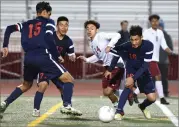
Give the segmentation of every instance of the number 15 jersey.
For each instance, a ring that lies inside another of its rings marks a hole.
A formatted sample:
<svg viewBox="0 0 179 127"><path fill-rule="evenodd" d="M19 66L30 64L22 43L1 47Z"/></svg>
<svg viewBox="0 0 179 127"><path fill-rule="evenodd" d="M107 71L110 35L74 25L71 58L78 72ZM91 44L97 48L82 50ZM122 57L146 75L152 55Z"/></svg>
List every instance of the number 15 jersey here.
<svg viewBox="0 0 179 127"><path fill-rule="evenodd" d="M53 20L52 19L48 19L43 17L38 17L32 20L28 20L27 22L21 23L17 23L16 28L17 26L17 30L21 32L21 44L25 52L34 51L32 50L41 49L50 49L45 41L44 36L47 32L53 33L55 30L55 25Z"/></svg>

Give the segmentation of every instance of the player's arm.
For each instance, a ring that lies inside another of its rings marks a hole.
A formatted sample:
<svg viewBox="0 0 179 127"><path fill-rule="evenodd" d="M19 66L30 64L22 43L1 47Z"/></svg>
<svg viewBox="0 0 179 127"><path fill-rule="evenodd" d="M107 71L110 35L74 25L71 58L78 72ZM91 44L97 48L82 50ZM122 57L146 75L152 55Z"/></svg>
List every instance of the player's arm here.
<svg viewBox="0 0 179 127"><path fill-rule="evenodd" d="M70 60L74 62L76 58L76 56L75 54L73 42L69 37L68 46L67 52Z"/></svg>
<svg viewBox="0 0 179 127"><path fill-rule="evenodd" d="M173 52L168 46L164 37L164 35L162 31L161 33L161 46L163 49L164 50L170 55L171 55L175 54Z"/></svg>
<svg viewBox="0 0 179 127"><path fill-rule="evenodd" d="M121 37L122 36L118 33L103 33L102 35L105 39L110 40L110 41L107 46L105 50L107 54L109 51L110 53L110 49L115 47L115 45Z"/></svg>
<svg viewBox="0 0 179 127"><path fill-rule="evenodd" d="M94 63L100 60L98 58L96 55L93 55L87 58L84 56L80 56L76 58L79 59L80 59L87 63Z"/></svg>
<svg viewBox="0 0 179 127"><path fill-rule="evenodd" d="M60 57L60 55L57 50L55 43L54 36L53 38L53 33L55 30L55 24L53 20L49 20L49 21L46 25L46 33L44 38L49 48L49 50L55 60L58 61L58 57Z"/></svg>
<svg viewBox="0 0 179 127"><path fill-rule="evenodd" d="M10 35L14 32L19 31L21 31L22 27L22 24L20 23L16 23L18 24L12 25L7 26L7 27L4 34L4 39L2 53L3 51L3 56L1 57L7 57L8 53L8 48Z"/></svg>

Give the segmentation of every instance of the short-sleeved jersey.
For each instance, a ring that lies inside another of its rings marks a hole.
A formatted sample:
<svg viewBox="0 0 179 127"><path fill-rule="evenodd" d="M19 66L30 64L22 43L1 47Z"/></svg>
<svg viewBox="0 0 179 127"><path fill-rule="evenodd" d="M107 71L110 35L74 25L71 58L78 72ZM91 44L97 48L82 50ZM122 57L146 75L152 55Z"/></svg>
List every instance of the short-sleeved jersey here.
<svg viewBox="0 0 179 127"><path fill-rule="evenodd" d="M132 71L133 74L143 67L144 63L147 62L147 63L152 61L153 49L153 45L150 41L146 40L142 40L142 44L137 48L133 48L132 43L130 42L124 43L123 45L116 47L114 51L112 49L111 52L116 53L115 51L117 51L117 55L118 53L119 55L123 53L124 52L128 53L126 54L128 55L124 56L128 58L123 58L127 60L126 63L126 69L127 73ZM150 74L149 70L147 69L145 72L145 73Z"/></svg>
<svg viewBox="0 0 179 127"><path fill-rule="evenodd" d="M52 19L48 19L43 17L38 17L32 20L29 20L23 23L17 23L17 30L21 32L21 43L23 48L25 52L33 51L35 49L49 49L49 48L44 38L46 33L48 32L53 34L53 33L55 29L54 21Z"/></svg>
<svg viewBox="0 0 179 127"><path fill-rule="evenodd" d="M60 55L63 57L67 54L69 55L69 56L74 54L74 47L73 42L69 36L65 35L63 39L61 40L59 39L56 33L55 31L54 34L53 33L55 41L57 49Z"/></svg>

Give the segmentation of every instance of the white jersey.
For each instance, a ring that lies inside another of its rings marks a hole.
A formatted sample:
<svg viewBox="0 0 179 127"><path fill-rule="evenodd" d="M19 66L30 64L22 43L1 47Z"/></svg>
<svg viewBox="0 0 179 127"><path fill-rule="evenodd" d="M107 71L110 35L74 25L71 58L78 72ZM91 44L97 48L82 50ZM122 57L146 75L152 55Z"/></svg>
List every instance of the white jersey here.
<svg viewBox="0 0 179 127"><path fill-rule="evenodd" d="M160 45L164 50L169 47L167 45L166 43L166 40L165 40L163 32L159 29L155 30L151 28L150 28L146 30L145 30L143 34L144 40L148 40L152 42L154 46L153 54L152 58L152 62L153 61L159 62L159 55Z"/></svg>
<svg viewBox="0 0 179 127"><path fill-rule="evenodd" d="M108 53L105 52L105 49L107 46L114 47L116 43L117 43L120 38L121 37L119 33L108 33L100 32L96 34L93 40L93 41L90 42L92 51L94 55L86 59L86 61L90 63L94 63L100 60L103 61L103 66L110 66L113 56L112 54ZM118 62L123 63L123 61L121 57Z"/></svg>

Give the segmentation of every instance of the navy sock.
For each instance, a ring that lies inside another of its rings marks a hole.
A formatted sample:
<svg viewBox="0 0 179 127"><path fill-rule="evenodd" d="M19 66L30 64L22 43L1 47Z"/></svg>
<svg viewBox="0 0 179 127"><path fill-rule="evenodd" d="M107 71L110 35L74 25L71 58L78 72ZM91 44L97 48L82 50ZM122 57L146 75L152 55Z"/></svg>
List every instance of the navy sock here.
<svg viewBox="0 0 179 127"><path fill-rule="evenodd" d="M146 99L140 104L140 108L143 110L148 106L149 106L156 101L151 101L147 99Z"/></svg>
<svg viewBox="0 0 179 127"><path fill-rule="evenodd" d="M18 98L23 92L22 91L20 88L16 87L16 88L5 101L7 105L8 105Z"/></svg>
<svg viewBox="0 0 179 127"><path fill-rule="evenodd" d="M123 114L124 113L123 109L126 102L128 98L128 95L132 92L129 88L125 88L122 93L119 100L118 107L116 111L116 113L120 113Z"/></svg>
<svg viewBox="0 0 179 127"><path fill-rule="evenodd" d="M73 93L73 85L74 87L73 83L67 82L69 83L64 83L63 92L63 104L64 106L71 105L71 101Z"/></svg>
<svg viewBox="0 0 179 127"><path fill-rule="evenodd" d="M40 106L43 96L44 93L42 93L38 91L37 91L34 98L34 109L35 109L39 110L40 108Z"/></svg>

